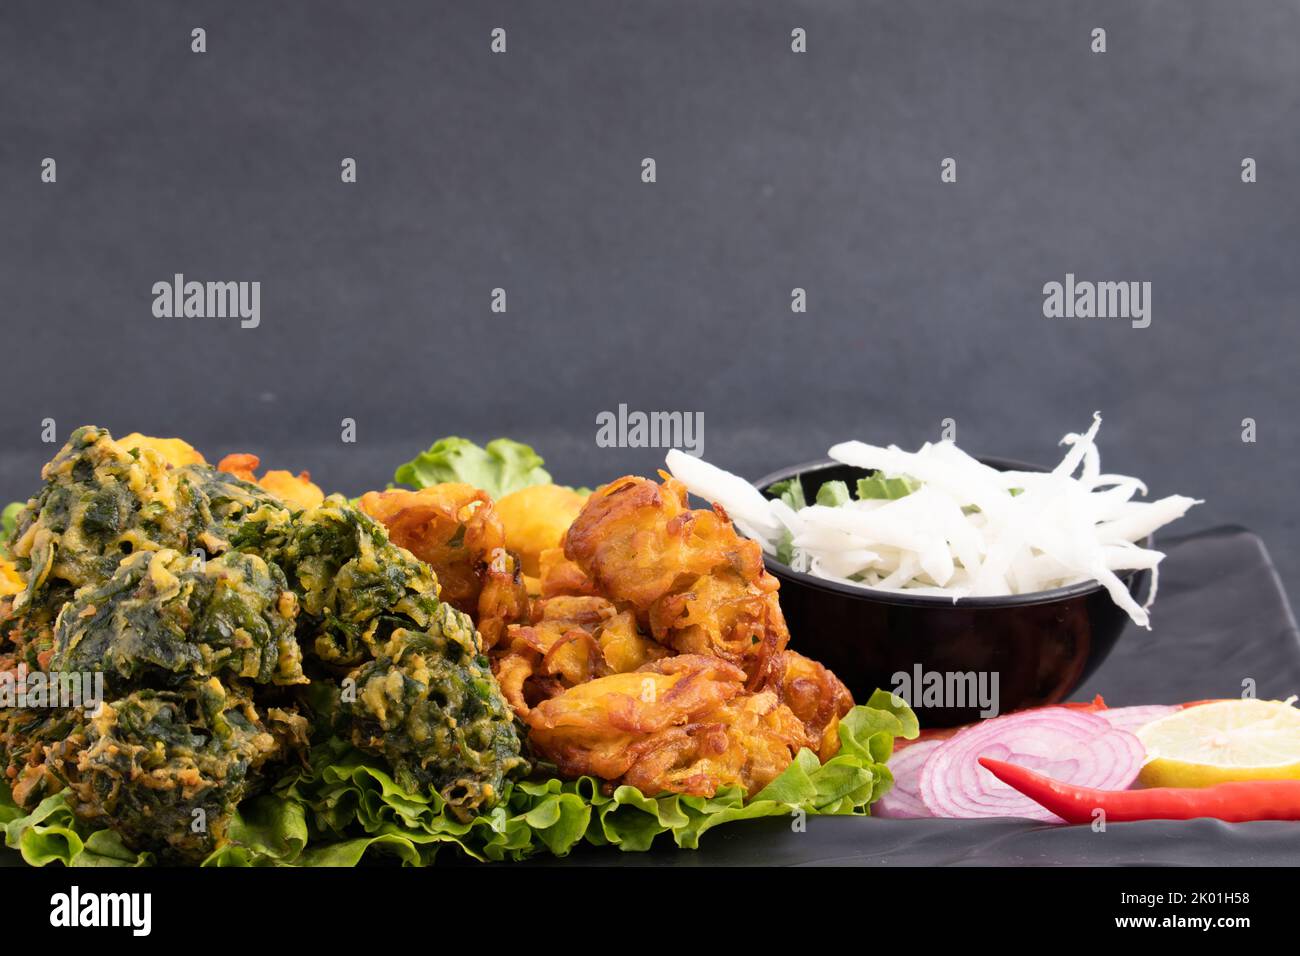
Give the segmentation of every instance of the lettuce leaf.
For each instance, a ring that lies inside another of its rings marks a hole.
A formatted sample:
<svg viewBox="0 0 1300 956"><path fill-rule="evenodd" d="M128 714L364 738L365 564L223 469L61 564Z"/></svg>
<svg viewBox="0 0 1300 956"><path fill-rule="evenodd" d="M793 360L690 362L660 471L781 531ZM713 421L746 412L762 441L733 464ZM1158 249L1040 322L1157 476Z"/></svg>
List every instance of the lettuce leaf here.
<svg viewBox="0 0 1300 956"><path fill-rule="evenodd" d="M315 746L309 767L289 773L273 790L243 802L229 832L229 841L204 861L206 866L353 866L376 856L415 866L432 864L441 849L450 847L472 858L487 861L521 860L544 852L561 858L583 843L631 852L646 850L664 834L680 848L696 848L711 828L741 820L806 814L869 815L871 805L893 785L887 765L895 737L917 737L917 718L900 699L879 690L867 704L853 708L840 723L841 751L823 765L811 751L802 750L785 771L747 802L740 788L728 788L711 797L672 795L651 797L628 785L606 793L597 779L524 781L513 785L500 805L487 813L463 822L450 815L436 793L414 793L402 787L381 763L335 738ZM57 861L69 865L148 865L150 857L127 850L111 831L91 829L71 815L64 792L50 796L29 814L15 807L7 789L0 784L0 824L7 844L35 866Z"/></svg>
<svg viewBox="0 0 1300 956"><path fill-rule="evenodd" d="M466 439L452 436L438 440L429 449L397 468L394 478L395 483L417 489L444 482L463 482L483 490L495 499L525 487L551 482L551 476L543 467L544 461L530 446L505 438L499 438L481 447Z"/></svg>
<svg viewBox="0 0 1300 956"><path fill-rule="evenodd" d="M7 783L0 782L0 829L4 834L6 846L19 851L26 862L37 867L52 862L81 866L134 866L147 865L153 861L149 854L138 854L126 848L113 830L95 828L77 819L68 805L68 791L62 791L46 798L29 813L16 806Z"/></svg>
<svg viewBox="0 0 1300 956"><path fill-rule="evenodd" d="M12 502L5 506L0 513L0 557L8 553L9 542L15 532L18 513L25 507L24 502Z"/></svg>

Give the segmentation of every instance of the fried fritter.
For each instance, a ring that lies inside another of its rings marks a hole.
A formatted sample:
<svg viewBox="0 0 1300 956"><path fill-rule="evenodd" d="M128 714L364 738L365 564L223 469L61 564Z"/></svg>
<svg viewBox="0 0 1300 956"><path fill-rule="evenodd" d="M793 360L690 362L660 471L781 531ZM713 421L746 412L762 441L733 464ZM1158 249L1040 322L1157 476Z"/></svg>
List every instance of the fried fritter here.
<svg viewBox="0 0 1300 956"><path fill-rule="evenodd" d="M279 568L252 554L229 552L207 561L164 548L153 552L140 551L125 558L108 582L81 588L58 616L51 670L67 672L104 671L118 683L147 678L161 684L173 679L228 674L262 683L291 684L306 683L294 627L298 603Z"/></svg>
<svg viewBox="0 0 1300 956"><path fill-rule="evenodd" d="M612 782L629 784L651 794L671 792L710 796L725 787L738 786L751 796L782 772L808 740L802 722L770 691L752 695L744 690L745 673L737 667L713 657L683 654L658 660L627 673L608 676L583 683L537 705L526 717L532 742L567 775L591 774Z"/></svg>
<svg viewBox="0 0 1300 956"><path fill-rule="evenodd" d="M306 646L323 663L346 670L373 656L392 630L400 626L422 629L432 622L438 609L437 582L429 568L403 549L391 543L381 525L352 507L340 496L331 496L320 506L303 512L265 543L261 553L285 570L290 584L299 598L301 621L299 632Z"/></svg>
<svg viewBox="0 0 1300 956"><path fill-rule="evenodd" d="M673 653L640 634L631 612L618 612L612 603L603 598L588 596L561 596L534 603L534 620L529 624L509 626L506 645L493 657L504 695L522 718L539 701L555 696L566 689L598 677L627 672Z"/></svg>
<svg viewBox="0 0 1300 956"><path fill-rule="evenodd" d="M539 566L540 578L535 589L542 599L558 596L598 595L598 590L595 584L586 574L578 564L565 556L563 547L544 550L539 557Z"/></svg>
<svg viewBox="0 0 1300 956"><path fill-rule="evenodd" d="M258 485L293 509L305 509L320 505L325 497L320 487L313 483L309 472L303 471L296 475L284 470L267 470L260 479L254 473L260 465L259 456L243 453L226 455L218 464L217 470L231 474L249 483Z"/></svg>
<svg viewBox="0 0 1300 956"><path fill-rule="evenodd" d="M101 429L82 427L44 470L45 487L19 514L12 550L21 590L0 600L0 667L102 672L110 701L97 715L74 710L9 708L0 711L0 756L15 799L25 807L63 787L70 788L78 815L112 826L130 846L192 863L221 843L238 802L266 783L266 765L302 756L310 727L297 708L303 705L322 734L339 733L384 759L404 783L437 788L462 817L491 807L503 795L505 781L526 771L513 719L469 618L438 599L438 582L428 566L390 541L382 526L337 495L308 508L234 475L197 463L172 465L147 441L124 447ZM524 593L516 565L499 560L486 576L504 628L513 587Z"/></svg>
<svg viewBox="0 0 1300 956"><path fill-rule="evenodd" d="M777 599L778 582L765 571L758 544L739 538L723 511L690 511L684 486L666 476L663 486L634 476L617 480L595 492L565 535L563 554L554 549L540 553L541 593L529 623L510 627L505 644L493 656L504 694L530 728L531 745L568 775L590 773L608 781L632 784L647 793L676 792L708 795L725 786L739 786L752 795L781 773L803 746L828 760L839 748L838 720L853 704L845 686L823 666L786 649L788 635Z"/></svg>
<svg viewBox="0 0 1300 956"><path fill-rule="evenodd" d="M491 554L482 575L482 589L479 595L476 621L484 649L489 651L501 642L511 624L529 619L530 601L518 560L514 554L504 548L497 548Z"/></svg>
<svg viewBox="0 0 1300 956"><path fill-rule="evenodd" d="M132 848L153 850L166 862L199 860L223 841L238 802L255 790L257 768L281 753L277 739L266 727L245 690L213 678L188 683L173 691L140 690L103 705L82 731L51 748L51 759L59 762L74 798L74 809L81 818L110 824Z"/></svg>
<svg viewBox="0 0 1300 956"><path fill-rule="evenodd" d="M400 783L415 791L429 786L438 792L461 819L478 809L492 806L503 793L505 781L526 770L508 707L498 691L487 658L476 653L472 623L445 603L439 607L438 618L427 631L395 630L375 657L349 676L355 685L355 700L344 699L343 711L352 718L352 740L359 748L384 755Z"/></svg>
<svg viewBox="0 0 1300 956"><path fill-rule="evenodd" d="M651 663L640 670L598 678L575 686L533 708L526 717L531 740L567 777L590 773L607 780L617 780L627 774L655 736L684 725L743 691L743 672L719 659L694 655L680 655Z"/></svg>
<svg viewBox="0 0 1300 956"><path fill-rule="evenodd" d="M12 550L27 587L15 602L15 611L40 602L48 590L58 591L48 605L59 607L73 588L107 582L124 556L136 551L169 548L185 554L201 547L209 556L230 549L236 529L248 533L246 518L265 526L288 520L288 512L278 500L253 486L199 464L175 468L150 448L125 449L100 428L83 427L74 431L65 447L41 471L46 485L18 516Z"/></svg>
<svg viewBox="0 0 1300 956"><path fill-rule="evenodd" d="M757 690L771 680L773 661L789 640L777 597L778 581L765 571L759 544L739 537L724 512L688 509L686 488L667 475L662 486L643 478L623 477L595 491L565 537L565 553L594 583L597 591L622 606L630 606L654 639L683 653L715 655L744 669L750 689Z"/></svg>
<svg viewBox="0 0 1300 956"><path fill-rule="evenodd" d="M440 598L476 618L485 646L491 648L500 638L507 624L527 617L527 592L516 557L507 549L505 531L490 496L468 484L442 483L416 491L396 490L366 493L359 501L360 509L383 524L393 542L409 551L432 567L440 585Z"/></svg>
<svg viewBox="0 0 1300 956"><path fill-rule="evenodd" d="M136 550L169 547L187 553L205 529L200 503L191 486L177 484L166 461L150 449L128 451L113 441L104 430L83 427L74 432L66 445L42 471L46 484L40 493L18 516L12 550L26 579L26 591L15 600L16 611L39 601L48 590L57 589L66 594L78 587L105 583L125 554Z"/></svg>
<svg viewBox="0 0 1300 956"><path fill-rule="evenodd" d="M802 722L809 741L808 746L815 751L823 762L834 756L840 748L838 732L839 720L853 707L853 699L847 687L825 666L798 653L787 649L780 654L774 669L775 679L771 687L777 697Z"/></svg>
<svg viewBox="0 0 1300 956"><path fill-rule="evenodd" d="M417 786L435 786L458 814L490 807L504 792L503 782L526 771L510 709L494 680L483 647L468 616L437 599L437 583L428 566L390 541L382 525L333 495L320 506L296 515L282 542L267 547L268 558L286 568L301 605L300 633L318 662L338 671L355 686L355 700L342 700L354 744L386 758L400 778Z"/></svg>
<svg viewBox="0 0 1300 956"><path fill-rule="evenodd" d="M538 484L525 487L504 496L493 503L504 529L506 547L519 556L523 573L534 580L540 576L540 556L543 551L561 546L563 536L585 504L587 497L569 488L553 484Z"/></svg>
<svg viewBox="0 0 1300 956"><path fill-rule="evenodd" d="M686 723L653 736L633 747L639 758L624 776L624 782L648 793L676 792L710 797L724 787L737 786L751 797L783 772L800 749L810 745L801 722L769 690L758 694L743 693Z"/></svg>
<svg viewBox="0 0 1300 956"><path fill-rule="evenodd" d="M125 449L102 429L85 426L74 431L61 451L42 469L45 485L18 515L12 550L16 569L24 584L0 618L0 643L8 638L20 659L36 670L44 667L52 650L54 620L78 587L106 585L125 555L168 548L183 553L219 554L235 547L256 546L270 529L288 520L289 512L274 498L257 488L200 464L174 468L150 448Z"/></svg>

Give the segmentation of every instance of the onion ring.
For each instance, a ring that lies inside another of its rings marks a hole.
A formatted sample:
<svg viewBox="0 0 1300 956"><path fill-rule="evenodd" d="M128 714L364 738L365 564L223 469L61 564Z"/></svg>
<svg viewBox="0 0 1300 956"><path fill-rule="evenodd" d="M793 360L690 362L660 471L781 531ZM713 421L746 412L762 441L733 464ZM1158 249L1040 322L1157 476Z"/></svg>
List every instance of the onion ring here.
<svg viewBox="0 0 1300 956"><path fill-rule="evenodd" d="M1022 817L1049 822L1061 822L1059 817L1005 784L978 764L979 757L989 757L1024 766L1065 783L1102 790L1125 789L1136 779L1146 752L1133 732L1115 727L1096 714L1062 707L1049 707L992 719L963 730L931 752L922 769L920 787L922 801L934 816L951 818Z"/></svg>

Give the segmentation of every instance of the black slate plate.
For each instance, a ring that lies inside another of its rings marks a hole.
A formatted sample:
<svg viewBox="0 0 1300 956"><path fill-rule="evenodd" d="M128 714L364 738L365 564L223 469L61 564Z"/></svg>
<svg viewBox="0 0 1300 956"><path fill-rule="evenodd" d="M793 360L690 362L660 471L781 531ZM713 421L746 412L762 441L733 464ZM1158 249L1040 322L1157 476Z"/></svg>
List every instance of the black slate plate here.
<svg viewBox="0 0 1300 956"><path fill-rule="evenodd" d="M518 865L681 866L861 865L923 866L946 865L1295 865L1300 862L1300 823L1225 824L1210 820L1112 824L1102 833L1087 827L1049 826L1015 820L901 820L809 817L805 833L793 833L788 821L777 819L738 823L711 830L698 851L683 851L662 843L649 853L623 853L607 848L584 847L563 860L541 859ZM1240 696L1244 679L1254 680L1260 698L1283 698L1300 691L1300 631L1261 539L1241 528L1220 528L1189 537L1156 543L1167 554L1150 633L1130 627L1099 671L1077 696L1081 701L1101 693L1112 706ZM23 865L16 851L0 850L0 865Z"/></svg>
<svg viewBox="0 0 1300 956"><path fill-rule="evenodd" d="M1211 820L1110 824L1103 833L1084 827L1049 826L1018 820L904 820L810 817L804 833L793 833L787 820L762 820L721 827L706 834L700 851L679 851L668 845L640 855L585 847L564 861L532 861L541 865L769 866L774 865L1224 865L1300 865L1300 823L1274 822L1226 824ZM1260 539L1242 528L1224 527L1189 537L1156 542L1166 554L1150 633L1130 626L1106 662L1075 698L1085 701L1100 693L1112 707L1241 696L1243 680L1253 679L1259 698L1284 698L1300 691L1300 634L1284 591Z"/></svg>

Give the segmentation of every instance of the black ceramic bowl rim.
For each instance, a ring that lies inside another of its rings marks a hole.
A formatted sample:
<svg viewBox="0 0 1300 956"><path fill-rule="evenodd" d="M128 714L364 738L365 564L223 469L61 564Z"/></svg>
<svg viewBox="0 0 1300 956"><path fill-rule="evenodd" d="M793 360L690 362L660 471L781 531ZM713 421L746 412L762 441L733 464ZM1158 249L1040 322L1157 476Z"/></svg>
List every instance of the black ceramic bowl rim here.
<svg viewBox="0 0 1300 956"><path fill-rule="evenodd" d="M1053 589L1014 595L951 598L929 595L912 595L902 591L891 591L841 583L796 570L765 553L764 560L774 572L807 586L835 593L855 596L884 603L914 607L991 609L1046 604L1090 595L1104 590L1104 586L1094 578ZM782 469L757 480L754 485L765 497L771 484L830 467L854 467L828 458ZM993 457L978 457L977 461L1001 471L1049 472L1048 468L1012 459ZM1143 547L1151 547L1154 537L1149 535L1143 543ZM1124 574L1141 574L1142 570L1133 570Z"/></svg>

